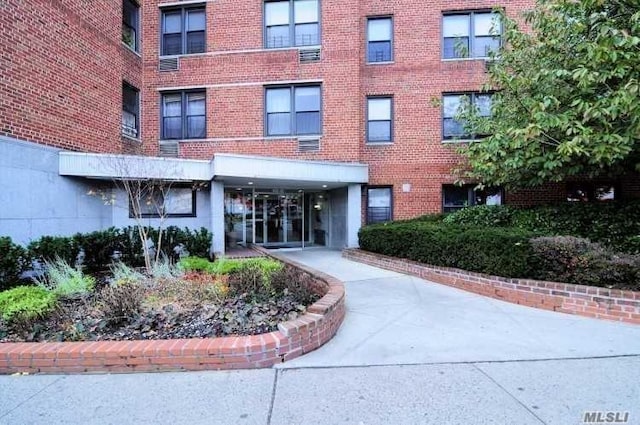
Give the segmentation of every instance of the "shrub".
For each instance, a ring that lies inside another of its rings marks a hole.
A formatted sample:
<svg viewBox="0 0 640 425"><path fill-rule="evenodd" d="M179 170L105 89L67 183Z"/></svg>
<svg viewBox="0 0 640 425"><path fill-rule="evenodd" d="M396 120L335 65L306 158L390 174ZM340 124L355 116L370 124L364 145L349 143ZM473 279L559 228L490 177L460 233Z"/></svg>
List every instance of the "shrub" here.
<svg viewBox="0 0 640 425"><path fill-rule="evenodd" d="M611 250L604 248L599 244L593 243L586 239L567 236L534 238L531 242L534 255L532 261L536 266L534 276L539 279L587 285L613 287L621 289L640 289L640 256L620 254L616 255Z"/></svg>
<svg viewBox="0 0 640 425"><path fill-rule="evenodd" d="M45 289L33 286L20 286L13 289L6 291L0 293L0 317L10 325L21 324L25 325L34 320L45 316L52 311L53 311L56 305L56 295Z"/></svg>
<svg viewBox="0 0 640 425"><path fill-rule="evenodd" d="M68 297L85 295L92 291L95 285L95 278L84 274L81 269L72 267L63 260L59 259L53 262L45 262L45 275L34 279L39 287L43 289L48 290L59 296L64 296Z"/></svg>
<svg viewBox="0 0 640 425"><path fill-rule="evenodd" d="M121 230L112 227L108 229L82 234L76 234L74 237L75 244L80 247L84 253L83 264L89 271L99 271L105 269L114 259L114 253L118 252L122 252L127 243L124 239L129 236Z"/></svg>
<svg viewBox="0 0 640 425"><path fill-rule="evenodd" d="M29 269L31 261L27 250L12 242L11 238L7 237L0 237L0 290L8 289L20 283L22 273Z"/></svg>
<svg viewBox="0 0 640 425"><path fill-rule="evenodd" d="M230 260L238 263L238 267L229 274L229 286L231 293L237 295L246 294L250 294L258 298L275 295L272 286L272 278L275 273L283 269L284 265L278 261L268 258L253 258L244 260Z"/></svg>
<svg viewBox="0 0 640 425"><path fill-rule="evenodd" d="M98 306L103 315L108 321L110 325L115 326L128 322L140 313L142 309L145 294L145 290L139 285L131 283L124 283L122 284L111 284L106 286L100 291L99 296Z"/></svg>
<svg viewBox="0 0 640 425"><path fill-rule="evenodd" d="M111 264L110 269L112 276L109 283L116 285L129 284L127 283L137 284L145 280L146 278L144 275L133 268L119 261Z"/></svg>
<svg viewBox="0 0 640 425"><path fill-rule="evenodd" d="M293 297L297 302L307 306L313 303L323 296L325 291L322 291L315 282L313 277L309 274L303 271L290 266L287 266L280 269L273 274L271 280L271 286L273 291L277 294Z"/></svg>
<svg viewBox="0 0 640 425"><path fill-rule="evenodd" d="M168 226L164 231L162 242L160 249L165 256L175 261L179 260L180 255L177 248L182 247L187 252L189 256L208 258L212 238L212 234L205 227L198 230L191 230L188 228L181 229L175 226ZM158 229L150 229L150 238L155 242L158 238Z"/></svg>
<svg viewBox="0 0 640 425"><path fill-rule="evenodd" d="M208 259L199 257L187 257L181 259L178 263L178 267L187 272L191 271L195 271L208 272L212 268L213 264Z"/></svg>
<svg viewBox="0 0 640 425"><path fill-rule="evenodd" d="M409 259L436 266L451 267L472 271L509 277L525 277L531 275L531 267L528 260L532 253L529 239L537 235L526 230L490 227L476 228L451 224L411 222L383 224L363 227L359 234L360 247L365 250L382 254Z"/></svg>
<svg viewBox="0 0 640 425"><path fill-rule="evenodd" d="M39 239L33 241L28 245L28 249L33 257L43 263L50 262L60 259L71 265L75 266L80 249L75 238L73 237L44 236Z"/></svg>
<svg viewBox="0 0 640 425"><path fill-rule="evenodd" d="M183 271L176 266L170 259L166 257L162 257L159 261L154 262L152 266L151 274L154 279L172 279L181 277L183 275Z"/></svg>
<svg viewBox="0 0 640 425"><path fill-rule="evenodd" d="M515 211L512 207L506 206L488 206L484 205L469 208L465 208L448 215L443 218L444 223L480 226L488 227L495 226L512 226L512 222Z"/></svg>

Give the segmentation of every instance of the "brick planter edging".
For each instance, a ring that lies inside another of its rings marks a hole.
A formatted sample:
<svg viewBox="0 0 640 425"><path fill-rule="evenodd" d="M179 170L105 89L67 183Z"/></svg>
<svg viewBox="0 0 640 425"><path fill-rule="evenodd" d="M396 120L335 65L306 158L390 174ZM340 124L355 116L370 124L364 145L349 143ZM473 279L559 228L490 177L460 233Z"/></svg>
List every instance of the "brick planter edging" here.
<svg viewBox="0 0 640 425"><path fill-rule="evenodd" d="M423 279L509 302L542 309L601 319L618 321L640 325L640 292L619 290L571 284L523 279L513 279L470 272L458 269L432 266L405 259L396 258L357 249L348 249L343 251L343 257L355 261L393 271L409 274Z"/></svg>
<svg viewBox="0 0 640 425"><path fill-rule="evenodd" d="M312 275L318 284L328 290L320 300L308 307L307 312L296 319L280 323L277 331L255 336L233 336L216 338L194 339L76 342L44 343L0 343L0 374L21 372L34 373L131 372L264 368L293 359L320 347L333 337L343 320L345 312L345 293L343 283L330 276L282 257L265 253Z"/></svg>

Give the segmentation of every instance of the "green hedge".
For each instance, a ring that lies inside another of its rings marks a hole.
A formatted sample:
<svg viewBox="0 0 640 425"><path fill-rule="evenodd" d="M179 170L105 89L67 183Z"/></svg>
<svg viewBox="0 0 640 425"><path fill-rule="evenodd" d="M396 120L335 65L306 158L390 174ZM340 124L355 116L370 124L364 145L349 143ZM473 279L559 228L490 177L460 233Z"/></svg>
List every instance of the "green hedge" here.
<svg viewBox="0 0 640 425"><path fill-rule="evenodd" d="M0 237L0 292L18 285L21 283L21 277L22 273L29 269L31 265L31 259L27 250L20 246L12 242L11 238L7 237Z"/></svg>
<svg viewBox="0 0 640 425"><path fill-rule="evenodd" d="M600 243L617 251L628 253L640 253L640 202L622 203L570 203L521 209L508 206L480 206L467 208L449 215L444 219L445 223L464 225L514 227L528 230L551 236L556 235L575 236L584 238Z"/></svg>
<svg viewBox="0 0 640 425"><path fill-rule="evenodd" d="M363 227L359 233L360 247L365 250L386 255L409 259L436 266L452 267L477 272L510 277L525 277L532 275L532 266L529 260L533 253L529 240L538 235L528 230L484 227L481 228L433 222L421 222L415 221L382 224Z"/></svg>

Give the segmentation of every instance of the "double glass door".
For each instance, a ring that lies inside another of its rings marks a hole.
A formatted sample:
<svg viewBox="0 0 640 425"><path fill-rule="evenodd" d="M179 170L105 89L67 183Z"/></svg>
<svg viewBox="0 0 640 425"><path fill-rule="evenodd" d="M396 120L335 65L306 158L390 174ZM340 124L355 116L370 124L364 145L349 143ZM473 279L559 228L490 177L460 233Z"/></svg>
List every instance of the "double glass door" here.
<svg viewBox="0 0 640 425"><path fill-rule="evenodd" d="M263 194L257 193L254 198L255 230L255 237L254 241L256 244L273 245L285 245L298 246L302 245L304 224L304 195L301 193L269 194Z"/></svg>

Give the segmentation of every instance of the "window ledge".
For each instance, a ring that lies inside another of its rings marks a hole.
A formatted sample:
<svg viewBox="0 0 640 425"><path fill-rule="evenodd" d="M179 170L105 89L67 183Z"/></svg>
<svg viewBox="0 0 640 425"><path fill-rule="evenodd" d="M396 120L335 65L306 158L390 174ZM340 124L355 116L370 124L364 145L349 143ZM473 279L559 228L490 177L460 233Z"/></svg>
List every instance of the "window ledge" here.
<svg viewBox="0 0 640 425"><path fill-rule="evenodd" d="M448 139L440 141L443 144L461 144L470 143L478 141L478 139Z"/></svg>
<svg viewBox="0 0 640 425"><path fill-rule="evenodd" d="M173 55L160 55L159 58L160 60L164 59L181 58L188 58L202 56L206 56L210 53L206 52L202 52L200 53L183 54Z"/></svg>
<svg viewBox="0 0 640 425"><path fill-rule="evenodd" d="M494 60L489 57L470 57L466 58L442 58L441 61L444 62L462 62L475 61L479 61L490 62Z"/></svg>
<svg viewBox="0 0 640 425"><path fill-rule="evenodd" d="M128 50L132 53L140 58L142 58L141 54L132 48L127 44L123 42L122 41L122 45Z"/></svg>
<svg viewBox="0 0 640 425"><path fill-rule="evenodd" d="M366 143L365 141L365 146L370 147L387 146L391 146L395 144L392 142L371 142L367 141Z"/></svg>
<svg viewBox="0 0 640 425"><path fill-rule="evenodd" d="M390 65L395 64L395 61L391 60L393 61L388 61L370 62L366 62L366 64L367 66L372 65L374 66L379 65Z"/></svg>

